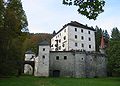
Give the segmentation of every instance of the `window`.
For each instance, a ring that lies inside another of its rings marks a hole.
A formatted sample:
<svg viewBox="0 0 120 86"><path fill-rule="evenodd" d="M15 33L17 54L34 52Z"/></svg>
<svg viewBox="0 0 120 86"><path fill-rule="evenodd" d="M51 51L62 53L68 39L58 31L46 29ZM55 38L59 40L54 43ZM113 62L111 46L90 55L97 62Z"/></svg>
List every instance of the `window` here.
<svg viewBox="0 0 120 86"><path fill-rule="evenodd" d="M43 51L45 51L45 48L43 48Z"/></svg>
<svg viewBox="0 0 120 86"><path fill-rule="evenodd" d="M45 59L45 56L43 54L42 58Z"/></svg>
<svg viewBox="0 0 120 86"><path fill-rule="evenodd" d="M75 39L77 39L77 35L75 35Z"/></svg>
<svg viewBox="0 0 120 86"><path fill-rule="evenodd" d="M91 58L90 61L93 61Z"/></svg>
<svg viewBox="0 0 120 86"><path fill-rule="evenodd" d="M89 48L91 48L91 45L89 45Z"/></svg>
<svg viewBox="0 0 120 86"><path fill-rule="evenodd" d="M83 29L81 29L82 34L83 33Z"/></svg>
<svg viewBox="0 0 120 86"><path fill-rule="evenodd" d="M84 38L85 37L81 36L81 39L84 40Z"/></svg>
<svg viewBox="0 0 120 86"><path fill-rule="evenodd" d="M77 32L77 28L75 28L76 33Z"/></svg>
<svg viewBox="0 0 120 86"><path fill-rule="evenodd" d="M66 36L64 36L64 40L66 40Z"/></svg>
<svg viewBox="0 0 120 86"><path fill-rule="evenodd" d="M84 47L84 44L82 44L82 47Z"/></svg>
<svg viewBox="0 0 120 86"><path fill-rule="evenodd" d="M59 56L56 56L56 60L59 60Z"/></svg>
<svg viewBox="0 0 120 86"><path fill-rule="evenodd" d="M90 34L90 31L88 31L88 34Z"/></svg>
<svg viewBox="0 0 120 86"><path fill-rule="evenodd" d="M53 44L50 46L53 47Z"/></svg>
<svg viewBox="0 0 120 86"><path fill-rule="evenodd" d="M65 51L66 51L66 47L65 49L62 50Z"/></svg>
<svg viewBox="0 0 120 86"><path fill-rule="evenodd" d="M61 45L64 47L65 45L66 44Z"/></svg>
<svg viewBox="0 0 120 86"><path fill-rule="evenodd" d="M89 36L89 41L91 41L91 38Z"/></svg>
<svg viewBox="0 0 120 86"><path fill-rule="evenodd" d="M76 48L77 47L77 43L75 43Z"/></svg>
<svg viewBox="0 0 120 86"><path fill-rule="evenodd" d="M67 60L67 56L64 56L64 60Z"/></svg>
<svg viewBox="0 0 120 86"><path fill-rule="evenodd" d="M61 50L61 46L59 46L59 50Z"/></svg>
<svg viewBox="0 0 120 86"><path fill-rule="evenodd" d="M83 58L80 59L83 60Z"/></svg>
<svg viewBox="0 0 120 86"><path fill-rule="evenodd" d="M61 39L60 38L59 43L61 43Z"/></svg>
<svg viewBox="0 0 120 86"><path fill-rule="evenodd" d="M66 32L66 29L64 29L64 32Z"/></svg>

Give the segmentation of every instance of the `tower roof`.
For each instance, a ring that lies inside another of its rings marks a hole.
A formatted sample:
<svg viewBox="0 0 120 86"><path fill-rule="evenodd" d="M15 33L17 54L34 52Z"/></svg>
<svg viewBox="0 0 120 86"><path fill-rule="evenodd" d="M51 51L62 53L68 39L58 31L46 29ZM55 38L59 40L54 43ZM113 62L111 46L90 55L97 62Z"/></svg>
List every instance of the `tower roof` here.
<svg viewBox="0 0 120 86"><path fill-rule="evenodd" d="M45 41L43 41L37 44L42 46L46 45L50 45L48 41L47 43L46 39Z"/></svg>
<svg viewBox="0 0 120 86"><path fill-rule="evenodd" d="M29 50L24 53L26 54L36 54L30 50Z"/></svg>

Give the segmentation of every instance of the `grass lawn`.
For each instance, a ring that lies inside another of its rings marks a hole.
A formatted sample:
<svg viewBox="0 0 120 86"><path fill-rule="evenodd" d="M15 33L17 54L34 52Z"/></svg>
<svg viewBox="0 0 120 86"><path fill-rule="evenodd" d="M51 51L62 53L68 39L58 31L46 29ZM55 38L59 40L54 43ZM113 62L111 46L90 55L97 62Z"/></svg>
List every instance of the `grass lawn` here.
<svg viewBox="0 0 120 86"><path fill-rule="evenodd" d="M22 76L18 78L17 77L7 78L0 78L0 86L120 86L120 77L118 78L113 77L111 78L80 78L82 79L74 78L41 78L30 76Z"/></svg>

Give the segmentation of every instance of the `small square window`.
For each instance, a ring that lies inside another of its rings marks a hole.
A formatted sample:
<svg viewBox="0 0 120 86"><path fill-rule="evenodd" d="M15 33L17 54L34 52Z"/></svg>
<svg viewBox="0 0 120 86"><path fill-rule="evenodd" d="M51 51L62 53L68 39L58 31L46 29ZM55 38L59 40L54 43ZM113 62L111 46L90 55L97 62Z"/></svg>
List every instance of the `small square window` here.
<svg viewBox="0 0 120 86"><path fill-rule="evenodd" d="M89 36L89 41L91 41L91 38Z"/></svg>
<svg viewBox="0 0 120 86"><path fill-rule="evenodd" d="M59 56L56 56L56 60L59 60Z"/></svg>
<svg viewBox="0 0 120 86"><path fill-rule="evenodd" d="M77 47L77 43L75 43L76 48Z"/></svg>
<svg viewBox="0 0 120 86"><path fill-rule="evenodd" d="M43 48L43 51L45 51L45 48Z"/></svg>
<svg viewBox="0 0 120 86"><path fill-rule="evenodd" d="M88 31L88 34L90 34L90 31Z"/></svg>
<svg viewBox="0 0 120 86"><path fill-rule="evenodd" d="M64 36L64 40L66 40L66 36Z"/></svg>
<svg viewBox="0 0 120 86"><path fill-rule="evenodd" d="M61 43L61 39L60 38L59 43Z"/></svg>
<svg viewBox="0 0 120 86"><path fill-rule="evenodd" d="M45 59L45 56L43 54L42 58Z"/></svg>
<svg viewBox="0 0 120 86"><path fill-rule="evenodd" d="M75 39L77 39L77 35L75 35Z"/></svg>
<svg viewBox="0 0 120 86"><path fill-rule="evenodd" d="M50 46L53 47L53 44Z"/></svg>
<svg viewBox="0 0 120 86"><path fill-rule="evenodd" d="M77 28L75 28L76 33L77 32Z"/></svg>
<svg viewBox="0 0 120 86"><path fill-rule="evenodd" d="M83 60L83 58L80 59Z"/></svg>
<svg viewBox="0 0 120 86"><path fill-rule="evenodd" d="M66 47L65 49L62 50L65 51L66 51Z"/></svg>
<svg viewBox="0 0 120 86"><path fill-rule="evenodd" d="M64 60L67 60L67 56L64 56Z"/></svg>
<svg viewBox="0 0 120 86"><path fill-rule="evenodd" d="M65 45L66 44L61 45L64 47Z"/></svg>
<svg viewBox="0 0 120 86"><path fill-rule="evenodd" d="M91 48L91 45L89 45L89 48Z"/></svg>
<svg viewBox="0 0 120 86"><path fill-rule="evenodd" d="M66 29L63 31L66 32Z"/></svg>
<svg viewBox="0 0 120 86"><path fill-rule="evenodd" d="M90 61L93 61L91 58Z"/></svg>
<svg viewBox="0 0 120 86"><path fill-rule="evenodd" d="M82 44L82 47L84 47L84 44Z"/></svg>
<svg viewBox="0 0 120 86"><path fill-rule="evenodd" d="M83 33L83 29L81 29L82 34Z"/></svg>
<svg viewBox="0 0 120 86"><path fill-rule="evenodd" d="M61 46L59 46L59 50L61 50Z"/></svg>
<svg viewBox="0 0 120 86"><path fill-rule="evenodd" d="M81 39L84 40L84 38L85 37L81 36Z"/></svg>

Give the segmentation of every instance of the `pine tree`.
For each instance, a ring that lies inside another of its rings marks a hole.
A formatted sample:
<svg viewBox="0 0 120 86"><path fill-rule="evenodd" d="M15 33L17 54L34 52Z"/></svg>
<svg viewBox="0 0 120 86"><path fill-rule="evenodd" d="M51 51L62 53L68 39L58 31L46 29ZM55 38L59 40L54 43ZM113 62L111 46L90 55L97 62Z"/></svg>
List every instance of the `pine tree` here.
<svg viewBox="0 0 120 86"><path fill-rule="evenodd" d="M120 32L117 27L116 27L112 29L112 35L111 33L112 40L120 40Z"/></svg>
<svg viewBox="0 0 120 86"><path fill-rule="evenodd" d="M95 30L96 29L95 39L96 41L96 51L99 51L100 44L102 35L102 29L97 26L96 26Z"/></svg>

